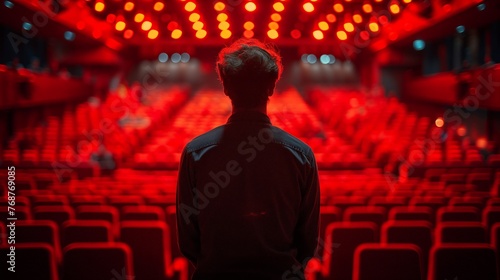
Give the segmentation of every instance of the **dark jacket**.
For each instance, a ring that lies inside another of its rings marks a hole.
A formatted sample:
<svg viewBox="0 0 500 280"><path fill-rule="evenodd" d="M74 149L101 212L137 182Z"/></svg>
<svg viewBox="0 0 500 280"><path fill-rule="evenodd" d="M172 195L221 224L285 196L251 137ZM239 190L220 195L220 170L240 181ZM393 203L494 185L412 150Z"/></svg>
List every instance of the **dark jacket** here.
<svg viewBox="0 0 500 280"><path fill-rule="evenodd" d="M302 265L314 255L318 240L319 206L319 185L316 161L313 153L309 146L279 128L272 126L268 117L262 113L252 112L234 113L229 119L227 124L216 128L194 139L185 147L181 159L177 190L177 225L180 250L197 268L192 279L303 279L301 273Z"/></svg>

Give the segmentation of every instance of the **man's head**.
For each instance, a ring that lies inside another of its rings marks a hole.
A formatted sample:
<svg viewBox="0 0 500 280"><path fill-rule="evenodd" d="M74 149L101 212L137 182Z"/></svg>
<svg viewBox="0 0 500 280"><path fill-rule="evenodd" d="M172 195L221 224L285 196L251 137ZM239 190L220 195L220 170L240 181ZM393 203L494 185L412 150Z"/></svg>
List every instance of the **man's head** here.
<svg viewBox="0 0 500 280"><path fill-rule="evenodd" d="M232 45L221 50L218 57L216 70L223 85L225 94L229 96L234 107L243 108L255 108L266 104L269 96L273 94L276 83L282 72L281 58L275 49L260 42L254 39L240 39L233 43Z"/></svg>

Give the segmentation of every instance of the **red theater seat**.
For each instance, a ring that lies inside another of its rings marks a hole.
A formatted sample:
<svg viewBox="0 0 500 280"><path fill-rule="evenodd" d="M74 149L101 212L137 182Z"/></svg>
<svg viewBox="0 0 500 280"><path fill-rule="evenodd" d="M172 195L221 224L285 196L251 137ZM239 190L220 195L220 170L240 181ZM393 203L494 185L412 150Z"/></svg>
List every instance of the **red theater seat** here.
<svg viewBox="0 0 500 280"><path fill-rule="evenodd" d="M437 225L435 233L436 237L436 242L447 243L487 243L487 233L483 225L479 222L444 222Z"/></svg>
<svg viewBox="0 0 500 280"><path fill-rule="evenodd" d="M431 250L429 264L428 280L457 279L468 279L497 280L498 275L494 249L486 244L465 244L467 243L453 244L436 244Z"/></svg>
<svg viewBox="0 0 500 280"><path fill-rule="evenodd" d="M175 259L171 259L170 240L170 236L169 229L165 222L156 221L152 222L125 221L121 223L121 227L120 240L129 245L132 251L134 262L134 270L138 279L158 280L173 279L187 279L188 271L188 263L186 259L179 258Z"/></svg>
<svg viewBox="0 0 500 280"><path fill-rule="evenodd" d="M354 257L353 280L377 280L381 279L388 280L424 280L424 273L422 267L422 258L420 250L417 246L410 244L363 244L358 246L355 252Z"/></svg>
<svg viewBox="0 0 500 280"><path fill-rule="evenodd" d="M118 211L115 207L106 205L84 205L78 207L76 213L76 218L79 220L97 220L106 221L110 223L113 228L113 236L117 237L119 234L119 215Z"/></svg>
<svg viewBox="0 0 500 280"><path fill-rule="evenodd" d="M434 217L431 207L421 206L400 206L398 207L394 207L390 210L389 215L389 220L406 221L425 221L433 223Z"/></svg>
<svg viewBox="0 0 500 280"><path fill-rule="evenodd" d="M60 245L59 230L57 224L52 221L41 220L43 221L31 220L33 221L16 221L16 243L43 243L47 244L53 248L54 252L55 259L59 262L61 259L61 250Z"/></svg>
<svg viewBox="0 0 500 280"><path fill-rule="evenodd" d="M143 204L143 199L141 196L131 195L113 195L115 196L110 196L108 199L108 203L113 206L114 206L118 209L122 209L125 206L138 206Z"/></svg>
<svg viewBox="0 0 500 280"><path fill-rule="evenodd" d="M422 253L422 257L423 261L422 266L425 273L427 268L428 255L434 241L432 226L430 223L423 221L388 221L382 226L381 235L381 243L406 243L413 244L419 247Z"/></svg>
<svg viewBox="0 0 500 280"><path fill-rule="evenodd" d="M500 207L494 206L488 206L483 210L482 214L482 218L483 224L488 230L491 229L492 225L495 223L500 222Z"/></svg>
<svg viewBox="0 0 500 280"><path fill-rule="evenodd" d="M356 249L360 244L378 242L377 228L375 224L370 222L336 222L330 224L326 230L326 241L324 245L323 261L321 262L317 259L311 260L311 273L316 270L315 279L321 279L344 280L352 279L354 253Z"/></svg>
<svg viewBox="0 0 500 280"><path fill-rule="evenodd" d="M436 213L438 209L442 207L447 205L447 199L444 197L437 197L431 196L421 197L417 196L410 199L409 205L412 206L423 206L431 208L433 211L433 213Z"/></svg>
<svg viewBox="0 0 500 280"><path fill-rule="evenodd" d="M75 219L75 214L73 208L67 205L58 205L56 206L41 206L35 207L33 215L36 220L49 220L53 221L58 224L60 228L64 222Z"/></svg>
<svg viewBox="0 0 500 280"><path fill-rule="evenodd" d="M179 244L178 246L177 229L176 231L177 227L176 206L174 205L170 205L172 206L169 206L165 209L166 217L167 224L170 230L170 243L172 255L172 259L174 259L178 257L183 257L180 251Z"/></svg>
<svg viewBox="0 0 500 280"><path fill-rule="evenodd" d="M485 199L481 197L478 197L467 196L463 197L454 197L450 199L449 204L451 206L455 206L459 207L460 206L471 207L475 207L478 209L482 209L484 205Z"/></svg>
<svg viewBox="0 0 500 280"><path fill-rule="evenodd" d="M113 242L112 228L111 224L107 221L97 220L71 220L73 221L68 221L63 224L62 233L62 246L66 246L72 243L91 242Z"/></svg>
<svg viewBox="0 0 500 280"><path fill-rule="evenodd" d="M366 203L366 198L362 196L345 196L341 195L343 196L335 196L331 198L331 204L334 206L338 207L342 211L346 209L347 207L356 206L364 206Z"/></svg>
<svg viewBox="0 0 500 280"><path fill-rule="evenodd" d="M46 206L65 205L69 205L68 199L66 196L62 195L36 195L32 197L32 205L33 207L42 206Z"/></svg>
<svg viewBox="0 0 500 280"><path fill-rule="evenodd" d="M15 273L6 270L9 266L8 262L10 258L7 254L11 253L10 246L0 246L0 260L2 264L2 268L0 271L0 279L24 279L51 280L57 280L59 279L56 259L54 249L50 245L43 243L24 243L22 244L16 244L15 249Z"/></svg>
<svg viewBox="0 0 500 280"><path fill-rule="evenodd" d="M376 224L379 228L386 219L386 208L379 206L354 206L346 209L344 213L344 221L372 222Z"/></svg>
<svg viewBox="0 0 500 280"><path fill-rule="evenodd" d="M77 219L82 220L102 220L107 221L114 225L119 223L119 215L118 211L115 207L106 205L84 205L77 208L76 215Z"/></svg>
<svg viewBox="0 0 500 280"><path fill-rule="evenodd" d="M86 205L105 205L106 201L104 196L94 195L74 195L70 197L70 203L75 209L79 206Z"/></svg>
<svg viewBox="0 0 500 280"><path fill-rule="evenodd" d="M160 207L156 206L150 206L143 205L139 206L124 206L122 209L121 220L124 221L165 221L165 213Z"/></svg>
<svg viewBox="0 0 500 280"><path fill-rule="evenodd" d="M481 217L479 211L476 207L466 206L449 206L447 207L442 207L438 210L437 215L437 222L464 221L481 221Z"/></svg>
<svg viewBox="0 0 500 280"><path fill-rule="evenodd" d="M398 206L406 206L408 201L406 197L394 196L375 196L370 199L368 204L370 205L377 206L382 206L389 210L393 207Z"/></svg>
<svg viewBox="0 0 500 280"><path fill-rule="evenodd" d="M64 264L62 274L62 280L87 280L134 279L140 279L135 277L133 266L132 254L130 248L124 243L73 243L64 248Z"/></svg>

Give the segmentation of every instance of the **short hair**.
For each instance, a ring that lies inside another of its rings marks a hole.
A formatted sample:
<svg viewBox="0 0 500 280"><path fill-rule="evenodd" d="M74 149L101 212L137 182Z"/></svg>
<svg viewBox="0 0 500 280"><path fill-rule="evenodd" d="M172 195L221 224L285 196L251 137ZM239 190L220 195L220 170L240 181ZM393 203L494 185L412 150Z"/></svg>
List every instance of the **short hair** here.
<svg viewBox="0 0 500 280"><path fill-rule="evenodd" d="M276 83L280 77L283 69L281 58L275 46L267 45L255 39L239 39L229 46L224 48L219 52L216 70L225 92L229 96L234 107L254 108L267 103L269 97L274 90Z"/></svg>

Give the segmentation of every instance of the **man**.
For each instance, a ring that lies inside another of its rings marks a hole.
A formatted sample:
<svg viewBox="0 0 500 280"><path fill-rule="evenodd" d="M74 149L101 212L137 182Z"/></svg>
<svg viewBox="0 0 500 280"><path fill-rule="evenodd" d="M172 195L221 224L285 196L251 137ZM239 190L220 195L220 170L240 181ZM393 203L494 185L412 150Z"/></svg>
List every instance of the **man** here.
<svg viewBox="0 0 500 280"><path fill-rule="evenodd" d="M276 51L255 40L242 39L223 49L219 54L216 69L224 88L224 92L232 101L233 111L227 123L192 140L184 149L181 159L177 190L177 224L180 250L195 266L194 279L303 279L302 269L315 252L318 240L319 200L319 186L316 162L313 152L307 145L279 128L272 126L266 112L268 97L272 96L277 81L282 71L281 59Z"/></svg>

